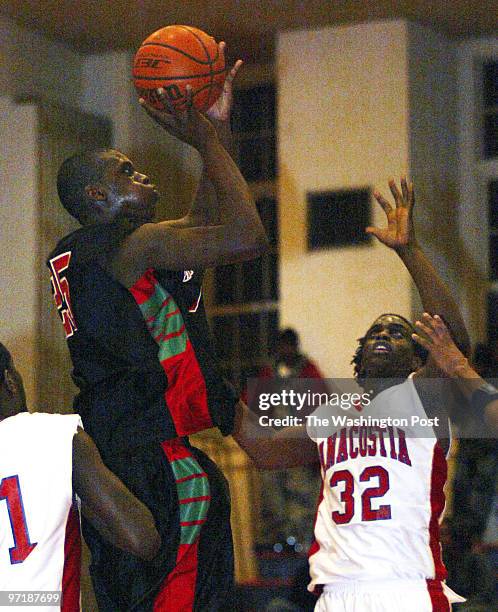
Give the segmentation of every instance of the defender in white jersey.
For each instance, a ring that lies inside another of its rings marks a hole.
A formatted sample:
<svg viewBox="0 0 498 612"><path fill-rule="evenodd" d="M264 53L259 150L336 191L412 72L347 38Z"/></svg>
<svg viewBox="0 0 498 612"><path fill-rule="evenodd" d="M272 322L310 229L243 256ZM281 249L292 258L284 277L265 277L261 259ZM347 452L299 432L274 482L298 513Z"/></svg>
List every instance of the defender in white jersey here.
<svg viewBox="0 0 498 612"><path fill-rule="evenodd" d="M449 445L448 421L452 408L446 382L430 381L444 376L434 360L413 338L414 327L400 315L387 314L379 316L361 339L353 360L356 379L374 401L361 414L380 412L400 417L400 412L429 419L439 419L439 431L415 435L408 427L345 426L327 434L317 432L303 439L302 427L287 428L276 433L258 425L257 416L241 406L235 437L260 468L277 469L314 462L318 445L323 480L315 525L315 541L309 553L311 581L309 589L321 594L316 606L317 612L446 612L454 601L463 601L444 584L446 573L441 558L439 524L444 506L444 486L446 479L446 455ZM366 230L397 254L412 276L426 311L441 314L458 344L468 354L469 346L466 330L457 305L416 241L412 218L414 199L413 185L402 178L400 191L392 179L388 182L395 202L395 208L377 191L373 194L387 215L387 229L371 227Z"/></svg>
<svg viewBox="0 0 498 612"><path fill-rule="evenodd" d="M382 597L384 591L389 590L393 598L390 609L409 611L448 609L448 601L462 601L444 585L446 571L442 562L438 528L445 501L443 489L447 474L445 453L429 426L424 437L420 436L421 430L410 427L411 417L427 418L411 374L404 383L382 390L361 414L367 423L367 416L389 413L404 424L400 427L369 425L339 427L333 432L325 432L323 427L308 427L308 433L318 446L323 483L320 494L314 528L315 540L309 552L311 582L308 590L320 590L325 584L325 591L319 609L336 609L338 597L346 610L353 609L349 601L360 593L369 599L367 610L384 610L387 604L375 605L375 592ZM392 585L401 586L396 597Z"/></svg>
<svg viewBox="0 0 498 612"><path fill-rule="evenodd" d="M159 547L159 538L152 515L104 465L93 442L82 429L79 415L28 413L22 381L6 348L0 343L0 591L11 592L17 609L31 610L31 607L19 607L19 603L32 603L37 596L41 610L60 610L74 612L79 610L80 545L79 514L74 493L81 499L83 511L98 529L115 545L145 559L152 559ZM44 595L29 594L34 591L43 591ZM62 598L53 592L62 592ZM8 605L8 599L0 604Z"/></svg>

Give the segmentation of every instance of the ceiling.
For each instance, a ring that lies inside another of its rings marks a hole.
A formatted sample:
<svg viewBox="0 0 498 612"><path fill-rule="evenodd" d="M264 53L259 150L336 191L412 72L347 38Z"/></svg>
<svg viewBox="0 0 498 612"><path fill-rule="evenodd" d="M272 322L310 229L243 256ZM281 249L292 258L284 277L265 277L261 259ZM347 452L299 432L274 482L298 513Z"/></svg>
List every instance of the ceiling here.
<svg viewBox="0 0 498 612"><path fill-rule="evenodd" d="M218 40L227 40L230 58L241 57L247 62L271 62L274 47L275 33L280 30L301 29L387 18L405 17L426 24L457 38L473 37L496 34L498 27L498 0L209 0L69 0L0 0L0 15L8 16L17 22L65 43L84 53L111 50L136 49L142 40L155 30L170 24L184 24L198 27L213 35Z"/></svg>

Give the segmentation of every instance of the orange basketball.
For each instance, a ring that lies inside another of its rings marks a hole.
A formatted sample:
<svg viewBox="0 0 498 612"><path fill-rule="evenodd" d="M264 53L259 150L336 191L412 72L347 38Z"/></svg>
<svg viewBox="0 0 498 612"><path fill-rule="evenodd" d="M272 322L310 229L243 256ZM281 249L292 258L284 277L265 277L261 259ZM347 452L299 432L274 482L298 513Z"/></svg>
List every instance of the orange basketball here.
<svg viewBox="0 0 498 612"><path fill-rule="evenodd" d="M194 106L201 111L207 111L221 94L225 78L225 67L224 58L220 55L218 45L213 37L196 28L182 25L171 25L158 30L145 39L135 55L133 67L133 78L138 94L153 106L162 110L163 106L156 94L155 90L160 87L164 88L166 95L176 108L184 109L186 100L186 85L191 84Z"/></svg>

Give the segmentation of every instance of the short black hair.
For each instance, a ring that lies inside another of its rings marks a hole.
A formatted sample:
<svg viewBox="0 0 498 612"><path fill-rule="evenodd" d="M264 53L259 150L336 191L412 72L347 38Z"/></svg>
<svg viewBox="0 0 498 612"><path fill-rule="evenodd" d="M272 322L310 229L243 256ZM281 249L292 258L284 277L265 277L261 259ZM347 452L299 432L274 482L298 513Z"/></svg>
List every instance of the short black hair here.
<svg viewBox="0 0 498 612"><path fill-rule="evenodd" d="M66 210L82 224L88 207L88 198L85 192L85 187L98 182L102 177L105 166L104 155L111 150L100 149L81 152L74 155L65 160L60 166L57 177L57 188L59 199Z"/></svg>
<svg viewBox="0 0 498 612"><path fill-rule="evenodd" d="M280 331L278 335L277 341L287 344L297 349L299 345L299 337L297 333L293 328L287 328Z"/></svg>
<svg viewBox="0 0 498 612"><path fill-rule="evenodd" d="M363 350L368 334L368 333L372 326L370 326L365 335L358 339L358 345L351 361L354 367L354 376L359 382L361 379L361 364L363 356ZM411 338L414 349L415 355L420 358L424 365L429 354L427 350ZM394 316L404 321L408 325L411 330L411 333L416 333L416 330L413 324L403 316L396 313L383 313L376 318L375 320L385 316Z"/></svg>
<svg viewBox="0 0 498 612"><path fill-rule="evenodd" d="M0 385L4 384L5 378L5 371L8 370L12 362L12 357L10 353L6 347L0 341Z"/></svg>

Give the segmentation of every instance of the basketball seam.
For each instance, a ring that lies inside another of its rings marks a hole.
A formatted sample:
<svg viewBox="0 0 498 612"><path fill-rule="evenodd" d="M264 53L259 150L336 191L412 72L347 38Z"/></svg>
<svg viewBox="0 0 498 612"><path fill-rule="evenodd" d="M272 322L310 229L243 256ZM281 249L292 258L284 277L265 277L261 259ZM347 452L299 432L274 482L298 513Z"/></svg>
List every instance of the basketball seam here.
<svg viewBox="0 0 498 612"><path fill-rule="evenodd" d="M198 78L210 76L215 76L224 73L225 69L217 71L211 71L206 73L190 75L174 76L169 75L167 76L156 75L154 76L146 76L138 75L135 73L132 74L132 78L136 80L181 80Z"/></svg>
<svg viewBox="0 0 498 612"><path fill-rule="evenodd" d="M218 50L218 45L216 45L217 50L217 54L215 58L213 60L211 57L207 48L202 40L192 29L187 26L177 26L189 32L193 37L197 39L197 40L204 50L206 54L207 59L208 63L212 63L217 60L219 51Z"/></svg>
<svg viewBox="0 0 498 612"><path fill-rule="evenodd" d="M201 38L190 28L185 26L181 26L183 29L188 31L197 40L204 50L208 59L210 70L209 94L203 110L208 110L210 106L211 91L212 91L214 79L213 70L213 63L215 60L211 59L209 52ZM218 58L219 48L218 44L216 46L217 52L216 59ZM201 92L205 87L200 90Z"/></svg>
<svg viewBox="0 0 498 612"><path fill-rule="evenodd" d="M151 42L149 43L144 43L141 48L149 46L157 46L167 48L185 56L186 57L202 65L211 65L213 62L201 60L195 57L176 47L169 45L165 43L155 42Z"/></svg>

